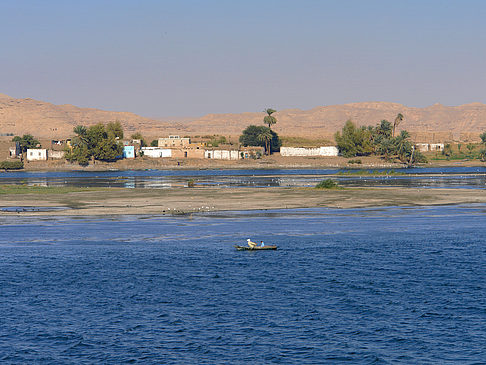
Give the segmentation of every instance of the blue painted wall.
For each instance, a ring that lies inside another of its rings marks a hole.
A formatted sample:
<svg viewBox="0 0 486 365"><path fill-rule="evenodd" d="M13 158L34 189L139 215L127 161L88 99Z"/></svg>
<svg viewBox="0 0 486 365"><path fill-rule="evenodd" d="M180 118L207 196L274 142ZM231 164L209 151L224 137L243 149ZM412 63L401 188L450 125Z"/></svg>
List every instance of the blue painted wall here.
<svg viewBox="0 0 486 365"><path fill-rule="evenodd" d="M124 146L123 154L123 158L135 158L135 151L134 146Z"/></svg>

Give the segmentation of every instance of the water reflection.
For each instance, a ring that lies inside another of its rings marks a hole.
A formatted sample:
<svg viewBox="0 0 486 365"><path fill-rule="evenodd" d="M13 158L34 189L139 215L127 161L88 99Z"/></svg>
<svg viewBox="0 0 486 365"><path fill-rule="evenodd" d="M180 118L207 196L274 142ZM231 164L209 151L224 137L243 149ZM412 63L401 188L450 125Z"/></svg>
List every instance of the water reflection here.
<svg viewBox="0 0 486 365"><path fill-rule="evenodd" d="M4 173L0 174L0 184L22 184L55 187L108 187L168 189L187 186L188 181L193 179L197 187L221 187L225 188L244 187L260 188L265 187L312 187L325 178L334 178L340 185L350 187L368 187L451 188L483 189L486 185L486 168L480 167L448 167L450 168L400 169L394 171L405 173L402 175L376 176L349 175L341 174L347 170L326 169L287 170L283 169L261 170L161 170L136 171L74 172L44 172L40 173L24 172Z"/></svg>

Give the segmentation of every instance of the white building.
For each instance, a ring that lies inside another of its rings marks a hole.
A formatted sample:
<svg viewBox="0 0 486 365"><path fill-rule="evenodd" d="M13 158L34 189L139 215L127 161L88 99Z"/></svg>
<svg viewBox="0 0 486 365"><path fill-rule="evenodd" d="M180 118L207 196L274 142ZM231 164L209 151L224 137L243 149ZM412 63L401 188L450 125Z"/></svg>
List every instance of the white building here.
<svg viewBox="0 0 486 365"><path fill-rule="evenodd" d="M142 147L140 151L144 153L142 155L154 158L163 158L172 157L172 150L167 148L163 149L164 148L154 147Z"/></svg>
<svg viewBox="0 0 486 365"><path fill-rule="evenodd" d="M26 157L28 161L34 161L38 160L39 161L43 161L47 160L48 155L47 153L47 149L27 149L26 153Z"/></svg>
<svg viewBox="0 0 486 365"><path fill-rule="evenodd" d="M334 146L327 146L325 147L310 148L294 147L281 147L280 152L281 156L338 156L338 148Z"/></svg>
<svg viewBox="0 0 486 365"><path fill-rule="evenodd" d="M425 152L436 151L438 152L443 151L444 147L444 144L442 143L429 144L427 143L417 143L416 145L417 147L420 152Z"/></svg>
<svg viewBox="0 0 486 365"><path fill-rule="evenodd" d="M234 160L236 160L240 159L240 152L237 150L205 150L204 157L210 159Z"/></svg>

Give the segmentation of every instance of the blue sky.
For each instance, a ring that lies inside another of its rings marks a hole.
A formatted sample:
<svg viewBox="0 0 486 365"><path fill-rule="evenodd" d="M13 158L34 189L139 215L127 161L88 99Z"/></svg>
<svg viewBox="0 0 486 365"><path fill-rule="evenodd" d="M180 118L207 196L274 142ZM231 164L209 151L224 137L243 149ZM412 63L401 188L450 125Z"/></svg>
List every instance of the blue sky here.
<svg viewBox="0 0 486 365"><path fill-rule="evenodd" d="M453 105L486 100L486 1L390 0L320 0L200 1L48 0L42 1L0 0L0 92L17 98L29 97L54 103L132 112L151 117L192 116L214 113L262 111L264 107L309 109L317 106L366 101L390 101L420 107L438 103Z"/></svg>

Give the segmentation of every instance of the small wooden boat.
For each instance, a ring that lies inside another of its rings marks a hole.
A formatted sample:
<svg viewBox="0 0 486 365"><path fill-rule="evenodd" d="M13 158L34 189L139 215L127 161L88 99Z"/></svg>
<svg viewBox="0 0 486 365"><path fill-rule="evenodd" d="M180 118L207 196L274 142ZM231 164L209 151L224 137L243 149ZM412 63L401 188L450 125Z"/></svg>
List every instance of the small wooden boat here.
<svg viewBox="0 0 486 365"><path fill-rule="evenodd" d="M277 246L275 245L266 245L262 247L261 246L257 246L253 248L251 248L248 246L243 246L235 245L234 247L239 251L244 251L249 250L247 251L264 250L277 250Z"/></svg>

